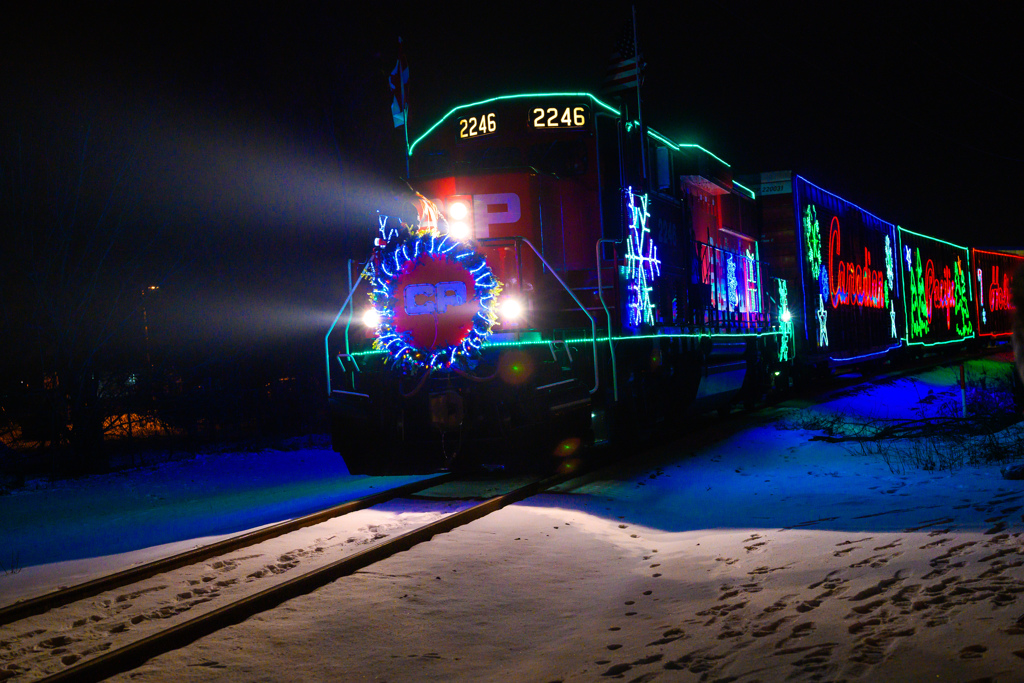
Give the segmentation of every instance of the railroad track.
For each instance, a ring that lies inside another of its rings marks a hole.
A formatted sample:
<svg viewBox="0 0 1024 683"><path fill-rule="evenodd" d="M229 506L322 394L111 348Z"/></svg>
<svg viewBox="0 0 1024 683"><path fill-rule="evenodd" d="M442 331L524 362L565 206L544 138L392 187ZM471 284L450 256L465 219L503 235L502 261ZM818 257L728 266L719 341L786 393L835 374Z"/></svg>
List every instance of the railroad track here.
<svg viewBox="0 0 1024 683"><path fill-rule="evenodd" d="M437 477L410 483L357 500L344 503L298 518L282 522L124 570L38 596L13 603L0 609L0 627L4 625L111 590L124 587L162 573L187 566L271 539L337 517L431 488L451 479L454 475L444 474Z"/></svg>
<svg viewBox="0 0 1024 683"><path fill-rule="evenodd" d="M203 637L276 607L291 599L311 592L340 578L488 514L505 506L581 476L584 471L545 478L489 499L335 561L241 598L201 615L71 665L42 679L46 681L96 681L136 668L152 658L185 646ZM450 474L392 489L362 500L356 501L193 550L0 609L0 625L8 623L117 588L121 588L161 573L195 564L341 515L436 487L452 479ZM950 364L950 358L940 362L926 362L892 372L835 383L823 391L805 393L804 400L826 400L828 395L847 390L853 385L883 381L931 365ZM698 441L715 440L720 429L711 428L689 437ZM4 670L0 669L0 680L4 679Z"/></svg>
<svg viewBox="0 0 1024 683"><path fill-rule="evenodd" d="M532 481L509 492L494 496L399 535L382 540L361 551L346 556L182 622L78 662L38 680L49 682L82 681L98 681L136 668L152 658L182 647L212 633L274 608L288 600L311 592L338 579L414 546L542 491L582 476L582 471L555 475ZM209 546L60 591L60 596L41 596L21 609L28 614L37 614L58 604L65 605L116 587L122 588L155 574L196 563L345 513L342 508L355 505L357 509L423 491L449 481L451 477L443 476L379 494L368 504L368 499L344 505ZM18 603L7 608L8 621L25 618L12 616ZM41 602L42 598L51 598L50 607ZM266 531L273 535L255 540Z"/></svg>

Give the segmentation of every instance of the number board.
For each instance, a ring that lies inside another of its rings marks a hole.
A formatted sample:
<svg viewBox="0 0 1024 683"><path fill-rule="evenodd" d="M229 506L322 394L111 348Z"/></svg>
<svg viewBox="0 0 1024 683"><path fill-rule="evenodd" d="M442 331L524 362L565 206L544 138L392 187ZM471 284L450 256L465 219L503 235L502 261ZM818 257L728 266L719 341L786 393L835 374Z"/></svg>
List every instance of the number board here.
<svg viewBox="0 0 1024 683"><path fill-rule="evenodd" d="M495 112L488 112L482 114L464 117L459 119L458 123L459 129L459 139L465 139L474 138L495 133L497 130L497 117Z"/></svg>
<svg viewBox="0 0 1024 683"><path fill-rule="evenodd" d="M582 128L588 126L590 119L589 107L582 105L532 107L529 111L529 125L535 129L553 129Z"/></svg>

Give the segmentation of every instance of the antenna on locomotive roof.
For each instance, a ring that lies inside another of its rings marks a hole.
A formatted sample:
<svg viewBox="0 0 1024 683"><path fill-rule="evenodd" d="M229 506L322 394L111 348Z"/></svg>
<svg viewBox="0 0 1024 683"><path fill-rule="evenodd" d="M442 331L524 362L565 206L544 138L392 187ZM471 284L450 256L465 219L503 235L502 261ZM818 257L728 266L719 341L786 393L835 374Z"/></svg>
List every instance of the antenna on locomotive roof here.
<svg viewBox="0 0 1024 683"><path fill-rule="evenodd" d="M640 133L641 162L644 193L648 190L646 155L646 144L645 129L642 116L641 89L641 54L639 49L635 3L632 7L633 40L635 53L635 59L634 63L637 100L638 107L637 110Z"/></svg>
<svg viewBox="0 0 1024 683"><path fill-rule="evenodd" d="M644 139L646 130L643 124L640 91L642 75L642 58L639 52L635 5L631 5L631 24L622 26L613 51L611 60L608 66L602 92L609 95L635 88L638 107L637 116L640 131L643 192L646 192L647 181L646 152ZM623 114L626 126L631 129L632 121L628 114L628 107L624 107Z"/></svg>

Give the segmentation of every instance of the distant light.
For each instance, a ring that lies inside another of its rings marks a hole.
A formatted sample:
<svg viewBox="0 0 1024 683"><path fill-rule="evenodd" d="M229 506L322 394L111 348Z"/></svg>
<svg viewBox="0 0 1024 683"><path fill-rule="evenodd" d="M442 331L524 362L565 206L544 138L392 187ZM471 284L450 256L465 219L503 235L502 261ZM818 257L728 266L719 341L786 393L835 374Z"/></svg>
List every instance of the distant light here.
<svg viewBox="0 0 1024 683"><path fill-rule="evenodd" d="M461 240L469 239L470 235L469 225L463 221L454 221L449 223L449 234L456 239Z"/></svg>
<svg viewBox="0 0 1024 683"><path fill-rule="evenodd" d="M463 221L468 215L468 208L466 204L457 200L449 205L449 216L452 220L459 221Z"/></svg>
<svg viewBox="0 0 1024 683"><path fill-rule="evenodd" d="M148 289L152 291L153 290L158 290L159 288L159 286L152 285L154 286L149 286Z"/></svg>
<svg viewBox="0 0 1024 683"><path fill-rule="evenodd" d="M364 313L362 317L362 321L365 326L369 328L377 328L380 323L380 316L376 309L372 308L368 308Z"/></svg>
<svg viewBox="0 0 1024 683"><path fill-rule="evenodd" d="M791 321L791 315L789 311L785 310L782 314L781 318L783 322L787 323Z"/></svg>

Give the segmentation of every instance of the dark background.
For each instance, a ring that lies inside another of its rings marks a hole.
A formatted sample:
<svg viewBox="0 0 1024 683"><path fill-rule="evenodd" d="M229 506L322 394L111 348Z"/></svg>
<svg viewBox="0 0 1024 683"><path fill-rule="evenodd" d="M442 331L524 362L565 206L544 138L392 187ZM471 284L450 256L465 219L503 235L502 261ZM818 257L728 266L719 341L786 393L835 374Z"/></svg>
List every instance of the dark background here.
<svg viewBox="0 0 1024 683"><path fill-rule="evenodd" d="M6 341L0 368L7 387L46 376L62 353L82 367L140 363L141 313L146 310L148 366L164 359L209 388L230 368L239 374L220 383L264 388L285 377L322 396L322 338L345 293L344 259L365 256L376 227L373 214L392 194L404 170L402 129L392 127L388 81L402 36L410 68L410 138L416 137L455 104L517 91L598 90L614 43L631 16L629 3L242 3L102 3L41 3L7 17L0 32L0 216L4 245L0 293ZM647 65L643 90L645 122L679 141L699 143L730 163L736 175L787 168L902 227L972 246L1024 248L1016 203L1024 175L1022 44L1017 35L1024 12L999 4L981 10L927 3L711 3L636 3L639 43ZM80 326L75 341L47 341Z"/></svg>

